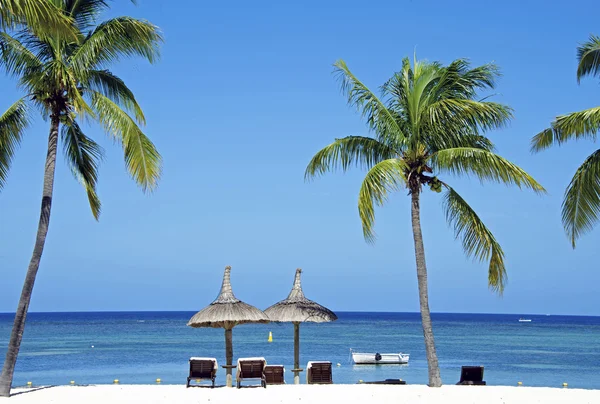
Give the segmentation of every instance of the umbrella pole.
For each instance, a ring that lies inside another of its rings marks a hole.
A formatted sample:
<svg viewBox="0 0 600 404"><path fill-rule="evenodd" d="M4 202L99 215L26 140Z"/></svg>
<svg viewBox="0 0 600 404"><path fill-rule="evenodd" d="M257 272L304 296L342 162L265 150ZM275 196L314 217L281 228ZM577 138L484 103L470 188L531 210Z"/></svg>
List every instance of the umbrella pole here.
<svg viewBox="0 0 600 404"><path fill-rule="evenodd" d="M226 351L226 365L227 363L226 372L226 387L232 387L232 361L233 357L232 336L232 328L225 328Z"/></svg>
<svg viewBox="0 0 600 404"><path fill-rule="evenodd" d="M294 384L300 384L300 380L299 373L301 370L299 367L299 352L300 348L299 343L300 335L299 326L299 322L294 322L294 371L295 369L294 376Z"/></svg>

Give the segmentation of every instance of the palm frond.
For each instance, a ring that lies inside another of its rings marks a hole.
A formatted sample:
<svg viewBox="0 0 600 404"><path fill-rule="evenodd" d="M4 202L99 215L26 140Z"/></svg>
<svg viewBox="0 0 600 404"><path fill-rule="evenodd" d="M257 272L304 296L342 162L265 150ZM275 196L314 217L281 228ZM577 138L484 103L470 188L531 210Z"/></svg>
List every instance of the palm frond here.
<svg viewBox="0 0 600 404"><path fill-rule="evenodd" d="M398 124L403 120L409 123L410 121L410 116L406 114L410 109L408 102L408 98L411 90L412 84L413 73L411 68L409 59L405 57L402 61L402 69L398 72L397 72L381 86L381 91L384 97L388 98L387 104L388 108L405 118L400 120L396 118L394 119Z"/></svg>
<svg viewBox="0 0 600 404"><path fill-rule="evenodd" d="M421 63L419 71L414 74L414 78L410 90L408 100L408 107L409 113L413 127L420 127L424 110L427 109L429 96L432 92L431 90L439 80L444 70L438 62L432 63ZM412 136L413 144L421 140L422 130L412 130Z"/></svg>
<svg viewBox="0 0 600 404"><path fill-rule="evenodd" d="M347 98L349 105L357 108L361 113L362 117L366 119L367 124L372 131L380 137L386 139L390 138L390 141L384 141L384 143L395 143L407 137L406 136L396 121L395 117L382 101L366 86L357 78L353 74L343 60L339 60L334 65L334 73L340 81L342 92Z"/></svg>
<svg viewBox="0 0 600 404"><path fill-rule="evenodd" d="M504 259L504 253L501 247L491 232L485 225L476 213L458 193L452 188L444 183L447 189L443 203L447 222L453 228L456 238L461 240L463 248L467 256L478 260L482 262L489 260L488 279L488 284L491 289L502 295L506 282L507 277Z"/></svg>
<svg viewBox="0 0 600 404"><path fill-rule="evenodd" d="M149 22L128 17L119 17L104 22L97 27L84 41L81 45L70 57L72 67L83 74L90 69L97 69L108 63L117 61L122 57L140 56L152 63L159 57L159 45L163 40L162 36L157 27Z"/></svg>
<svg viewBox="0 0 600 404"><path fill-rule="evenodd" d="M577 139L587 138L595 141L597 134L600 129L600 107L595 107L589 109L564 115L558 116L554 122L552 122L551 127L539 133L532 139L531 146L531 151L535 153L543 150L554 144L560 145L565 142L572 139L579 140Z"/></svg>
<svg viewBox="0 0 600 404"><path fill-rule="evenodd" d="M430 103L445 99L455 99L459 100L474 99L477 94L477 90L486 89L491 89L495 87L495 81L500 75L499 68L494 64L486 64L471 69L468 60L464 59L457 59L446 67L442 69L442 73L439 79L430 93L431 94Z"/></svg>
<svg viewBox="0 0 600 404"><path fill-rule="evenodd" d="M13 156L21 141L23 134L29 123L29 118L26 104L24 99L20 99L8 108L0 117L0 191L4 187L10 168Z"/></svg>
<svg viewBox="0 0 600 404"><path fill-rule="evenodd" d="M90 70L86 76L86 85L93 90L99 92L113 101L134 115L138 124L145 125L146 122L144 114L133 93L120 78L116 76L108 70Z"/></svg>
<svg viewBox="0 0 600 404"><path fill-rule="evenodd" d="M64 0L64 10L66 14L73 18L80 32L85 32L91 25L95 23L99 15L109 7L108 1L104 0Z"/></svg>
<svg viewBox="0 0 600 404"><path fill-rule="evenodd" d="M572 244L575 249L577 239L584 234L592 229L597 222L600 212L600 150L597 150L586 159L583 164L579 167L567 188L562 206L562 217L563 225Z"/></svg>
<svg viewBox="0 0 600 404"><path fill-rule="evenodd" d="M0 28L3 30L12 29L24 25L33 32L40 38L47 38L76 39L76 31L72 19L62 13L59 8L52 1L28 0L0 0Z"/></svg>
<svg viewBox="0 0 600 404"><path fill-rule="evenodd" d="M600 75L600 36L591 35L588 41L577 48L579 62L577 72L578 83L581 78L587 75Z"/></svg>
<svg viewBox="0 0 600 404"><path fill-rule="evenodd" d="M481 181L488 180L500 183L515 185L520 188L525 187L539 193L545 192L545 189L526 172L516 165L492 152L476 148L463 147L461 148L456 148L441 150L433 154L430 158L434 169L444 172L449 172L455 175L476 175Z"/></svg>
<svg viewBox="0 0 600 404"><path fill-rule="evenodd" d="M461 82L464 86L479 89L491 89L495 88L497 78L501 77L500 67L493 63L489 63L467 70L462 76Z"/></svg>
<svg viewBox="0 0 600 404"><path fill-rule="evenodd" d="M464 147L483 149L487 151L494 152L495 150L495 145L490 139L482 135L474 134L470 128L451 127L436 128L432 127L424 137L424 142L427 146L427 150L431 154L444 149Z"/></svg>
<svg viewBox="0 0 600 404"><path fill-rule="evenodd" d="M101 208L101 203L96 191L96 186L98 178L98 170L99 164L103 157L103 149L91 139L84 134L77 122L71 119L68 119L63 122L62 129L62 137L64 148L64 154L74 176L84 187L87 193L90 206L94 218L98 221Z"/></svg>
<svg viewBox="0 0 600 404"><path fill-rule="evenodd" d="M555 142L555 134L552 128L547 128L533 137L531 143L530 149L531 153L536 153L546 149L553 145Z"/></svg>
<svg viewBox="0 0 600 404"><path fill-rule="evenodd" d="M386 105L390 115L405 136L400 138L396 136L388 136L384 133L376 133L376 138L389 145L398 151L404 151L409 147L408 142L412 136L413 125L408 96L411 91L411 81L409 77L412 77L412 71L407 57L403 61L403 70L397 72L379 88L386 101Z"/></svg>
<svg viewBox="0 0 600 404"><path fill-rule="evenodd" d="M312 158L305 171L305 181L323 174L328 171L334 171L337 169L347 170L354 165L361 168L370 168L383 160L391 158L396 155L395 151L386 145L373 138L356 136L348 136L348 137L337 139L332 143L321 150Z"/></svg>
<svg viewBox="0 0 600 404"><path fill-rule="evenodd" d="M15 33L14 37L27 49L36 56L41 63L45 63L57 58L55 57L62 52L56 46L63 46L67 43L56 39L43 39L26 29L24 29Z"/></svg>
<svg viewBox="0 0 600 404"><path fill-rule="evenodd" d="M377 237L374 231L375 215L375 206L382 206L385 202L390 192L398 191L406 186L407 179L405 175L407 168L406 164L402 159L392 158L380 162L375 165L369 170L364 179L359 192L358 209L361 220L364 238L368 242L374 242Z"/></svg>
<svg viewBox="0 0 600 404"><path fill-rule="evenodd" d="M427 125L431 127L454 127L463 128L467 127L476 132L499 128L505 126L513 116L511 108L502 104L491 102L482 102L469 99L463 99L447 98L435 102L427 107L424 112L426 119Z"/></svg>
<svg viewBox="0 0 600 404"><path fill-rule="evenodd" d="M0 67L4 68L8 74L16 77L20 77L27 72L35 69L39 69L41 65L41 62L33 52L32 52L17 39L4 32L0 32Z"/></svg>
<svg viewBox="0 0 600 404"><path fill-rule="evenodd" d="M105 96L98 92L93 92L92 97L92 105L97 114L98 120L104 127L106 132L122 143L124 149L125 161L128 170L132 177L136 182L145 191L154 189L157 185L161 171L161 157L154 145L141 130L132 118L115 103Z"/></svg>

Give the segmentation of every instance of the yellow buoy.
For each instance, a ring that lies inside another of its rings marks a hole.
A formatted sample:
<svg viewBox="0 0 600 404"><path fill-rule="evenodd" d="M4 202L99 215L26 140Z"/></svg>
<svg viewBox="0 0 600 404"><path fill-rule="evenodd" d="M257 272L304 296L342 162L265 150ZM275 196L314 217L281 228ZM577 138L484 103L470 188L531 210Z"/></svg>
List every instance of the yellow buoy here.
<svg viewBox="0 0 600 404"><path fill-rule="evenodd" d="M270 330L268 340L269 343L273 342L272 332Z"/></svg>
<svg viewBox="0 0 600 404"><path fill-rule="evenodd" d="M118 384L119 382L118 378L117 380L116 378L113 382L114 384Z"/></svg>
<svg viewBox="0 0 600 404"><path fill-rule="evenodd" d="M200 383L200 380L198 379L196 379L196 383Z"/></svg>
<svg viewBox="0 0 600 404"><path fill-rule="evenodd" d="M75 381L71 380L73 381L70 381L70 384L73 385L75 384Z"/></svg>
<svg viewBox="0 0 600 404"><path fill-rule="evenodd" d="M28 381L27 384L27 386L31 387L32 386L32 382L30 381Z"/></svg>
<svg viewBox="0 0 600 404"><path fill-rule="evenodd" d="M522 384L521 380L520 382L519 380L517 384L519 385L517 386L519 386L523 385Z"/></svg>
<svg viewBox="0 0 600 404"><path fill-rule="evenodd" d="M161 379L159 378L157 378L156 381L156 383L161 383Z"/></svg>
<svg viewBox="0 0 600 404"><path fill-rule="evenodd" d="M567 384L566 382L561 385L564 387L568 387L568 382Z"/></svg>

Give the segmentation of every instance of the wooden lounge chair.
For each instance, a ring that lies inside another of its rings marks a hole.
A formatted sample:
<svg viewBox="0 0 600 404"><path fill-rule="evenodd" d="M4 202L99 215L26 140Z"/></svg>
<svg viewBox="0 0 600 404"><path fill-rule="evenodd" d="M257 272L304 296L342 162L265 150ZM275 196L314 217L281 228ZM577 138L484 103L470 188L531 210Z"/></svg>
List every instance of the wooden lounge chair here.
<svg viewBox="0 0 600 404"><path fill-rule="evenodd" d="M186 388L190 386L190 382L193 380L199 381L202 380L211 380L212 384L211 388L214 388L216 375L218 367L217 360L214 358L204 358L192 357L189 361L190 366L189 370L189 374L187 380Z"/></svg>
<svg viewBox="0 0 600 404"><path fill-rule="evenodd" d="M331 362L325 361L309 361L307 365L307 384L332 384L332 366Z"/></svg>
<svg viewBox="0 0 600 404"><path fill-rule="evenodd" d="M486 383L483 379L484 367L482 366L462 366L460 379L457 385L486 385Z"/></svg>
<svg viewBox="0 0 600 404"><path fill-rule="evenodd" d="M242 358L238 359L237 370L237 387L241 389L241 382L246 379L260 379L262 387L266 388L266 384L265 375L264 369L266 365L266 359L261 357L259 358Z"/></svg>
<svg viewBox="0 0 600 404"><path fill-rule="evenodd" d="M265 379L267 385L281 384L285 384L284 378L284 374L285 370L283 365L266 365L264 369Z"/></svg>

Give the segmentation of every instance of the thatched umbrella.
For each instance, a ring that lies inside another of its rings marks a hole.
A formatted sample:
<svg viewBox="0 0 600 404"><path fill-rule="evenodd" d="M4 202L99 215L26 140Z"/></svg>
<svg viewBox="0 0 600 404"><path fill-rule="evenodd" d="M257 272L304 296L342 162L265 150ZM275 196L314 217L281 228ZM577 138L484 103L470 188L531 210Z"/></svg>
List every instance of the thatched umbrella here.
<svg viewBox="0 0 600 404"><path fill-rule="evenodd" d="M299 267L296 271L293 287L287 298L273 305L264 311L272 322L292 322L294 325L294 369L291 370L294 374L294 383L299 385L299 373L303 370L299 368L299 324L302 322L315 322L317 323L335 321L337 317L335 313L313 301L306 298L302 290L301 281L301 274L302 270Z"/></svg>
<svg viewBox="0 0 600 404"><path fill-rule="evenodd" d="M226 358L226 365L227 381L227 386L232 388L232 370L234 366L232 364L233 355L232 340L232 328L238 324L251 323L268 323L269 319L264 312L256 308L241 301L235 297L232 291L230 280L231 267L227 266L225 269L221 291L216 300L208 306L194 315L186 325L197 328L204 327L221 328L225 328Z"/></svg>

